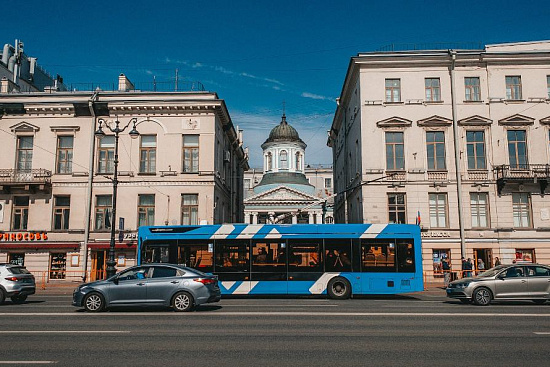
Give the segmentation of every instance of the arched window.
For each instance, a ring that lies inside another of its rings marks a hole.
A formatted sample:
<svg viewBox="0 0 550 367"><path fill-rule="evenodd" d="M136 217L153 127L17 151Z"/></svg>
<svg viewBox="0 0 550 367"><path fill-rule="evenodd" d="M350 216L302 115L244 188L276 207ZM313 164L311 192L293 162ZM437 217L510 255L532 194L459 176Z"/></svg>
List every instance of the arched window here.
<svg viewBox="0 0 550 367"><path fill-rule="evenodd" d="M266 160L266 171L271 171L272 169L272 154L270 151L267 155Z"/></svg>
<svg viewBox="0 0 550 367"><path fill-rule="evenodd" d="M287 151L283 150L280 153L279 164L279 168L282 169L287 170L288 168L288 155Z"/></svg>
<svg viewBox="0 0 550 367"><path fill-rule="evenodd" d="M298 151L295 155L295 167L297 171L301 171L302 170L301 155Z"/></svg>

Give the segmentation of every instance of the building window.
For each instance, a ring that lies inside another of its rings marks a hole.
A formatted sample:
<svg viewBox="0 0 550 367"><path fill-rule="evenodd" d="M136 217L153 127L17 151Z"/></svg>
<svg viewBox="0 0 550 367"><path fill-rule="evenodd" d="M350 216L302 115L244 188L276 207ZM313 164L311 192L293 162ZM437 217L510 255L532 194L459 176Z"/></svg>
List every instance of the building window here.
<svg viewBox="0 0 550 367"><path fill-rule="evenodd" d="M72 173L73 147L74 136L59 136L57 140L57 164L56 166L58 174L67 174Z"/></svg>
<svg viewBox="0 0 550 367"><path fill-rule="evenodd" d="M528 162L527 152L526 131L524 130L508 130L507 134L508 140L508 147L510 166L513 169L525 169Z"/></svg>
<svg viewBox="0 0 550 367"><path fill-rule="evenodd" d="M393 193L388 195L388 203L389 223L406 224L406 207L405 194L401 193Z"/></svg>
<svg viewBox="0 0 550 367"><path fill-rule="evenodd" d="M426 101L432 102L436 102L441 101L440 79L438 78L426 78L425 81L425 91Z"/></svg>
<svg viewBox="0 0 550 367"><path fill-rule="evenodd" d="M298 151L295 155L295 159L296 169L297 171L301 171L302 170L301 155Z"/></svg>
<svg viewBox="0 0 550 367"><path fill-rule="evenodd" d="M13 200L13 211L12 230L27 230L28 225L29 203L29 196L15 196Z"/></svg>
<svg viewBox="0 0 550 367"><path fill-rule="evenodd" d="M484 131L466 131L467 143L468 169L475 170L486 169L485 143L484 140Z"/></svg>
<svg viewBox="0 0 550 367"><path fill-rule="evenodd" d="M22 171L30 171L32 168L33 144L33 136L21 136L17 138L17 170Z"/></svg>
<svg viewBox="0 0 550 367"><path fill-rule="evenodd" d="M529 262L533 263L536 262L535 254L535 250L533 249L515 249L515 262Z"/></svg>
<svg viewBox="0 0 550 367"><path fill-rule="evenodd" d="M247 190L251 189L251 179L244 179L244 188Z"/></svg>
<svg viewBox="0 0 550 367"><path fill-rule="evenodd" d="M489 228L489 210L488 193L473 193L473 191L470 195L471 221L472 228Z"/></svg>
<svg viewBox="0 0 550 367"><path fill-rule="evenodd" d="M443 277L442 259L446 259L450 264L450 249L433 249L432 252L434 277L438 277L439 278Z"/></svg>
<svg viewBox="0 0 550 367"><path fill-rule="evenodd" d="M156 173L156 136L152 135L141 135L140 158L140 173Z"/></svg>
<svg viewBox="0 0 550 367"><path fill-rule="evenodd" d="M98 153L98 173L114 173L114 158L115 136L105 136L99 139Z"/></svg>
<svg viewBox="0 0 550 367"><path fill-rule="evenodd" d="M444 132L440 131L430 131L426 133L427 150L428 166L428 170L446 170L445 149L445 141Z"/></svg>
<svg viewBox="0 0 550 367"><path fill-rule="evenodd" d="M511 100L521 100L522 98L522 93L521 76L506 76L506 99Z"/></svg>
<svg viewBox="0 0 550 367"><path fill-rule="evenodd" d="M512 193L513 207L513 219L515 228L531 228L531 204L530 197L528 193Z"/></svg>
<svg viewBox="0 0 550 367"><path fill-rule="evenodd" d="M183 135L183 173L197 173L199 170L199 135Z"/></svg>
<svg viewBox="0 0 550 367"><path fill-rule="evenodd" d="M95 230L100 231L111 230L111 217L112 199L112 195L96 195L95 218Z"/></svg>
<svg viewBox="0 0 550 367"><path fill-rule="evenodd" d="M402 132L385 132L386 144L386 158L387 170L404 170L404 140Z"/></svg>
<svg viewBox="0 0 550 367"><path fill-rule="evenodd" d="M325 178L324 180L324 184L325 188L329 189L332 188L332 178Z"/></svg>
<svg viewBox="0 0 550 367"><path fill-rule="evenodd" d="M447 194L437 193L429 193L429 202L430 224L430 228L448 228L447 213Z"/></svg>
<svg viewBox="0 0 550 367"><path fill-rule="evenodd" d="M547 76L547 98L550 99L550 76Z"/></svg>
<svg viewBox="0 0 550 367"><path fill-rule="evenodd" d="M465 79L464 77L465 85L465 100L468 101L479 101L481 100L480 89L480 78L478 77L466 77Z"/></svg>
<svg viewBox="0 0 550 367"><path fill-rule="evenodd" d="M284 170L288 169L288 155L287 151L283 150L280 152L279 163L280 163L279 168Z"/></svg>
<svg viewBox="0 0 550 367"><path fill-rule="evenodd" d="M54 196L54 221L53 230L65 230L69 229L70 207L70 196Z"/></svg>
<svg viewBox="0 0 550 367"><path fill-rule="evenodd" d="M145 195L138 195L138 226L150 226L154 225L155 211L155 195L151 194Z"/></svg>
<svg viewBox="0 0 550 367"><path fill-rule="evenodd" d="M198 225L198 194L182 194L181 219L182 225Z"/></svg>
<svg viewBox="0 0 550 367"><path fill-rule="evenodd" d="M387 79L386 78L385 83L386 102L400 102L401 100L400 85L400 79Z"/></svg>
<svg viewBox="0 0 550 367"><path fill-rule="evenodd" d="M266 166L266 171L271 171L272 169L272 153L270 152L268 152L266 158L267 161Z"/></svg>

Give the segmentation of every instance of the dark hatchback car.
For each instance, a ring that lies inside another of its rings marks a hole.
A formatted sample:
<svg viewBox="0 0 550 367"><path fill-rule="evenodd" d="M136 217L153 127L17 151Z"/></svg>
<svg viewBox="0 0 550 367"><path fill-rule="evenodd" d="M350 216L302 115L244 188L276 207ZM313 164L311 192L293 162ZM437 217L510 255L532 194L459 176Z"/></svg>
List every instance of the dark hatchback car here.
<svg viewBox="0 0 550 367"><path fill-rule="evenodd" d="M196 270L179 265L167 264L147 264L129 268L105 280L82 284L73 293L72 305L78 307L84 307L86 311L97 312L113 306L129 306L133 305L146 306L170 306L176 311L191 311L196 306L207 303L218 302L222 297L216 276L206 274Z"/></svg>

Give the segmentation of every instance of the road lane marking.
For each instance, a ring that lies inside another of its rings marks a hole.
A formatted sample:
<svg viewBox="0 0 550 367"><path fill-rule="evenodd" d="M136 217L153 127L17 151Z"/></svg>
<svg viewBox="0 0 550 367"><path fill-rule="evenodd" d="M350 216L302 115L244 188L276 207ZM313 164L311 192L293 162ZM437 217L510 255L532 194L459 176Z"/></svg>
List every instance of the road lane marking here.
<svg viewBox="0 0 550 367"><path fill-rule="evenodd" d="M284 316L321 316L319 317L334 316L351 317L355 316L376 317L384 316L389 317L405 317L418 316L422 317L426 316L439 317L523 317L550 318L550 313L539 314L533 313L533 314L493 313L431 313L423 312L409 313L367 312L268 312L270 311L262 312L232 312L202 311L198 310L197 312L188 313L162 312L108 312L98 313L76 312L49 313L45 312L27 313L0 313L0 316L15 316L19 317L24 316L135 316L158 316L162 315L167 316L246 316L259 316L266 317L271 316L275 317Z"/></svg>
<svg viewBox="0 0 550 367"><path fill-rule="evenodd" d="M534 332L534 334L539 335L550 335L550 332Z"/></svg>
<svg viewBox="0 0 550 367"><path fill-rule="evenodd" d="M57 361L0 361L0 364L14 364L18 365L25 364L55 364L59 362Z"/></svg>
<svg viewBox="0 0 550 367"><path fill-rule="evenodd" d="M2 330L2 334L38 334L42 333L61 334L65 333L66 334L96 334L101 333L101 334L105 333L112 334L126 333L130 333L130 331L114 331L92 330L11 330L5 331L7 330Z"/></svg>

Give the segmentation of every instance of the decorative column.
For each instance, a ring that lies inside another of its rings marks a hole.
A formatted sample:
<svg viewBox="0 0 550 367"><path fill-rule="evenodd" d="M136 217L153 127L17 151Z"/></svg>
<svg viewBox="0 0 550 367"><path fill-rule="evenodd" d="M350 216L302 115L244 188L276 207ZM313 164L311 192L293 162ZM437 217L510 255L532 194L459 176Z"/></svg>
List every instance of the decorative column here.
<svg viewBox="0 0 550 367"><path fill-rule="evenodd" d="M258 224L258 213L256 212L252 212L253 220L252 219L252 224Z"/></svg>
<svg viewBox="0 0 550 367"><path fill-rule="evenodd" d="M244 223L246 224L250 224L250 212L246 211L244 213Z"/></svg>
<svg viewBox="0 0 550 367"><path fill-rule="evenodd" d="M297 224L297 214L292 214L292 224Z"/></svg>
<svg viewBox="0 0 550 367"><path fill-rule="evenodd" d="M309 224L314 224L314 213L310 211L308 212L309 218Z"/></svg>

